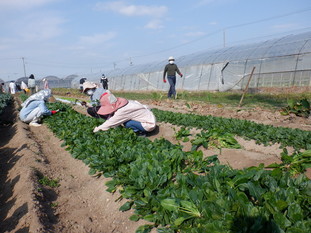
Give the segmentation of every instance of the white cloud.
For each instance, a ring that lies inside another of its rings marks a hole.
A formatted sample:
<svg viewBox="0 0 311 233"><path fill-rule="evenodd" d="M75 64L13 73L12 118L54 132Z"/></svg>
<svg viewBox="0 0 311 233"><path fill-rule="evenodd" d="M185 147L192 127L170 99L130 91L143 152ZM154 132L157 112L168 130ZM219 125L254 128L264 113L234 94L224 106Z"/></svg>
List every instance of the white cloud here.
<svg viewBox="0 0 311 233"><path fill-rule="evenodd" d="M218 0L200 0L198 4L199 5L207 5L217 1Z"/></svg>
<svg viewBox="0 0 311 233"><path fill-rule="evenodd" d="M196 5L196 7L199 7L209 5L215 4L220 5L224 5L234 2L238 1L236 0L200 0Z"/></svg>
<svg viewBox="0 0 311 233"><path fill-rule="evenodd" d="M30 8L47 4L47 3L55 1L59 1L57 0L0 0L0 8L1 10L10 9L15 9Z"/></svg>
<svg viewBox="0 0 311 233"><path fill-rule="evenodd" d="M185 34L185 36L192 37L199 37L205 35L206 33L199 31L195 32L189 32Z"/></svg>
<svg viewBox="0 0 311 233"><path fill-rule="evenodd" d="M7 50L12 48L12 47L11 45L13 41L12 40L8 38L2 38L4 37L0 38L0 50Z"/></svg>
<svg viewBox="0 0 311 233"><path fill-rule="evenodd" d="M110 32L106 34L95 34L91 36L81 36L79 40L79 44L86 45L95 45L104 43L113 39L114 37L115 39L116 33L114 32Z"/></svg>
<svg viewBox="0 0 311 233"><path fill-rule="evenodd" d="M122 1L115 1L117 2L97 3L96 5L96 9L99 10L108 10L119 13L120 14L128 16L144 16L161 17L167 13L168 9L166 6L155 6L135 5L129 5Z"/></svg>
<svg viewBox="0 0 311 233"><path fill-rule="evenodd" d="M161 20L153 20L151 21L145 25L145 28L150 29L158 29L163 28L163 25Z"/></svg>
<svg viewBox="0 0 311 233"><path fill-rule="evenodd" d="M28 24L20 26L18 32L23 39L30 41L37 41L44 40L52 38L59 36L62 32L62 30L60 26L64 21L63 19L55 16L48 16L50 17L40 15L33 18L32 19L25 22Z"/></svg>

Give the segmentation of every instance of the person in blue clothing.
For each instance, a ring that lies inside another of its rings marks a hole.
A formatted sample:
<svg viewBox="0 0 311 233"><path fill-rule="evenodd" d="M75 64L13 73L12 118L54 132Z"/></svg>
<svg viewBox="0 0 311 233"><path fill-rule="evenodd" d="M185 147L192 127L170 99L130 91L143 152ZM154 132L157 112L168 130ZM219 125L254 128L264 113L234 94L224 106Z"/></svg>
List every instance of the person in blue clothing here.
<svg viewBox="0 0 311 233"><path fill-rule="evenodd" d="M89 115L96 118L100 118L107 119L108 117L108 115L102 115L97 113L100 107L100 98L103 94L107 92L107 90L101 87L99 87L99 84L93 82L87 81L83 83L83 93L84 93L90 97L90 102L89 104L85 102L82 104L87 107L87 111Z"/></svg>
<svg viewBox="0 0 311 233"><path fill-rule="evenodd" d="M26 101L22 103L22 108L19 114L19 116L20 120L26 123L29 123L30 126L41 126L40 122L43 117L53 115L59 111L57 110L53 110L51 111L47 108L46 103L51 95L51 91L50 89L46 89L38 92L32 95L26 99Z"/></svg>

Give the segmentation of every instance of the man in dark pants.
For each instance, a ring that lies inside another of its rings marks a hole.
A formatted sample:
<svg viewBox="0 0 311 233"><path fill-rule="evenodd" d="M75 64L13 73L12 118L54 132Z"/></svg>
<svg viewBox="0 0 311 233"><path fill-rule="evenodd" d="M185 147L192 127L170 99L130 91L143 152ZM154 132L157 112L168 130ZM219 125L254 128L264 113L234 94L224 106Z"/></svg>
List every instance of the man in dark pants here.
<svg viewBox="0 0 311 233"><path fill-rule="evenodd" d="M108 81L107 76L106 78L104 74L103 73L100 81L102 83L102 87L106 90L108 90Z"/></svg>
<svg viewBox="0 0 311 233"><path fill-rule="evenodd" d="M175 84L176 86L176 71L180 76L182 79L183 75L180 71L176 64L173 62L175 61L174 57L170 56L168 60L170 62L165 67L163 75L163 82L166 83L166 79L165 78L167 73L167 78L170 85L170 87L168 93L168 98L172 98L172 97L176 99L177 98L176 93Z"/></svg>

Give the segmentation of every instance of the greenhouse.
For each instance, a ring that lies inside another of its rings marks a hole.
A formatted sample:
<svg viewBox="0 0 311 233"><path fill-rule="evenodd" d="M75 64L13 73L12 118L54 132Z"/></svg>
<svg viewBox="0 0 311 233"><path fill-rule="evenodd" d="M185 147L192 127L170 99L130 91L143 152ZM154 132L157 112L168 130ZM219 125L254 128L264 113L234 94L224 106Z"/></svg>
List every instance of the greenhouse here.
<svg viewBox="0 0 311 233"><path fill-rule="evenodd" d="M203 51L199 53L195 53L176 58L176 63L185 77L177 80L176 88L180 90L198 91L202 90L225 91L235 89L244 89L249 82L249 88L272 87L311 86L311 32L294 35L288 35L277 39L269 40L253 44L234 46L215 50ZM152 63L132 66L122 69L116 69L105 73L109 80L109 88L115 90L167 90L167 85L162 80L164 66L168 63L164 60L157 63ZM98 82L101 74L92 74L87 76L88 80ZM72 87L77 87L79 78L75 78L72 83Z"/></svg>

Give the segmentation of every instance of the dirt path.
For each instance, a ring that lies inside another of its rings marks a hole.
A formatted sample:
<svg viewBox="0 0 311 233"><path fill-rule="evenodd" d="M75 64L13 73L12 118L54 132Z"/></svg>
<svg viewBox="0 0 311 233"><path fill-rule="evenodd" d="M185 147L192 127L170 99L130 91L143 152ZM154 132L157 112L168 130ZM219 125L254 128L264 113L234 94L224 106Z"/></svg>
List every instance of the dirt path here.
<svg viewBox="0 0 311 233"><path fill-rule="evenodd" d="M117 193L113 195L105 190L106 179L102 177L98 178L88 175L89 168L80 161L75 159L61 146L62 142L51 133L45 125L33 128L17 119L18 111L17 106L9 108L1 116L7 123L0 126L0 169L1 173L0 180L0 232L71 232L80 233L84 232L105 233L115 232L124 233L133 232L144 222L133 222L128 219L132 212L121 212L117 209L126 201L114 202L118 197ZM220 161L225 164L229 164L234 168L242 168L257 165L261 163L269 164L275 162L279 162L280 149L275 145L268 147L264 147L253 142L237 138L243 149L223 149L220 154L220 150L203 150L205 155L218 154ZM178 127L169 124L159 123L159 131L148 138L152 140L162 137L167 139L174 143L181 143L175 139L174 135ZM43 175L50 179L58 180L59 186L53 188L42 185L38 181ZM75 109L86 115L84 108L76 106ZM161 107L164 109L175 108L169 103ZM183 142L184 150L189 150L191 145Z"/></svg>
<svg viewBox="0 0 311 233"><path fill-rule="evenodd" d="M30 139L29 132L20 121L15 121L17 112L12 108L7 108L5 112L1 117L4 119L10 119L14 124L1 125L0 144L0 169L1 173L0 180L0 186L1 190L0 195L0 204L1 208L0 213L0 226L1 232L29 232L38 232L44 227L41 223L39 214L37 214L39 207L35 199L35 191L36 189L34 181L35 176L32 168L35 164L34 159L36 157L34 153L35 148L33 140Z"/></svg>

